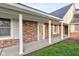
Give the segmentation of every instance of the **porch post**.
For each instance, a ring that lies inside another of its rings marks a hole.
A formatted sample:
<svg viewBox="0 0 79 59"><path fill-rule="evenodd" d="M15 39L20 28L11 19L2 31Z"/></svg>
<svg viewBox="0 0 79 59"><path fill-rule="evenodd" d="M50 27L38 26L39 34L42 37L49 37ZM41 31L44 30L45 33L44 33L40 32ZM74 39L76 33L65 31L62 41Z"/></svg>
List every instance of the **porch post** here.
<svg viewBox="0 0 79 59"><path fill-rule="evenodd" d="M43 24L43 40L45 40L45 24Z"/></svg>
<svg viewBox="0 0 79 59"><path fill-rule="evenodd" d="M51 44L51 20L49 20L49 44Z"/></svg>
<svg viewBox="0 0 79 59"><path fill-rule="evenodd" d="M19 54L23 54L23 15L21 14L19 14Z"/></svg>
<svg viewBox="0 0 79 59"><path fill-rule="evenodd" d="M68 24L68 37L70 37L70 24Z"/></svg>
<svg viewBox="0 0 79 59"><path fill-rule="evenodd" d="M39 41L39 22L37 25L37 38Z"/></svg>
<svg viewBox="0 0 79 59"><path fill-rule="evenodd" d="M63 22L61 22L61 39L63 40L64 35L63 28Z"/></svg>

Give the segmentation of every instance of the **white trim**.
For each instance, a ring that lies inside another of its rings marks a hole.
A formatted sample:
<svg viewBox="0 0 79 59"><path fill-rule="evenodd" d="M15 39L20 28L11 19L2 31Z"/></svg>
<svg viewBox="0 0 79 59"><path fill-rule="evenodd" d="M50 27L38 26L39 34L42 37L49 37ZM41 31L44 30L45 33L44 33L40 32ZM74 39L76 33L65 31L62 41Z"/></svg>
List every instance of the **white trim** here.
<svg viewBox="0 0 79 59"><path fill-rule="evenodd" d="M54 20L58 19L58 21L63 20L61 18L54 16L52 16L48 14L35 10L31 8L27 7L17 4L11 4L5 3L4 5L7 6L8 5L9 8L11 8L13 7L9 7L10 6L14 6L14 8L12 9L14 9L18 10L23 9L23 12L24 10L27 14L27 10L29 13L29 11L40 14L41 15L52 18L56 18ZM4 4L0 4L0 6L4 6L2 5Z"/></svg>
<svg viewBox="0 0 79 59"><path fill-rule="evenodd" d="M10 36L2 36L1 38L0 36L0 40L8 40L13 38Z"/></svg>
<svg viewBox="0 0 79 59"><path fill-rule="evenodd" d="M1 28L12 28L10 27L0 27ZM11 24L10 25L11 27Z"/></svg>
<svg viewBox="0 0 79 59"><path fill-rule="evenodd" d="M0 37L0 40L7 40L14 39L18 39L20 38L16 37L13 38L9 36L2 36L4 37Z"/></svg>
<svg viewBox="0 0 79 59"><path fill-rule="evenodd" d="M11 36L13 39L13 19L11 19Z"/></svg>
<svg viewBox="0 0 79 59"><path fill-rule="evenodd" d="M21 14L19 14L19 53L20 55L23 54L23 15Z"/></svg>
<svg viewBox="0 0 79 59"><path fill-rule="evenodd" d="M78 31L76 30L76 26L74 24L74 31L73 32L79 32L79 29ZM78 23L77 25L79 25Z"/></svg>
<svg viewBox="0 0 79 59"><path fill-rule="evenodd" d="M43 24L43 40L45 40L45 24Z"/></svg>
<svg viewBox="0 0 79 59"><path fill-rule="evenodd" d="M29 12L27 13L35 15L39 14L39 16L43 17L41 16L45 16L45 18L49 18L55 20L55 21L59 21L63 19L60 18L55 16L50 15L47 13L41 12L32 8L27 7L17 4L10 3L12 4L10 4L6 3L4 4L0 4L0 6L8 9L12 9L13 10L22 12L26 13ZM13 14L15 14L14 12ZM18 12L17 13L18 15Z"/></svg>
<svg viewBox="0 0 79 59"><path fill-rule="evenodd" d="M49 28L48 26L49 32L49 44L53 43L51 41L51 20L49 20Z"/></svg>
<svg viewBox="0 0 79 59"><path fill-rule="evenodd" d="M11 18L10 19L10 28L9 26L10 30L10 36L0 36L0 40L8 40L13 39L13 26L13 22ZM14 39L18 39L19 38L14 38ZM7 28L7 27L6 26L6 28Z"/></svg>
<svg viewBox="0 0 79 59"><path fill-rule="evenodd" d="M13 39L12 34L13 33L12 30L12 19L10 18L9 17L10 21L10 27L0 27L1 28L10 28L10 36L0 36L0 40L6 40ZM5 17L5 19L6 19L6 18Z"/></svg>

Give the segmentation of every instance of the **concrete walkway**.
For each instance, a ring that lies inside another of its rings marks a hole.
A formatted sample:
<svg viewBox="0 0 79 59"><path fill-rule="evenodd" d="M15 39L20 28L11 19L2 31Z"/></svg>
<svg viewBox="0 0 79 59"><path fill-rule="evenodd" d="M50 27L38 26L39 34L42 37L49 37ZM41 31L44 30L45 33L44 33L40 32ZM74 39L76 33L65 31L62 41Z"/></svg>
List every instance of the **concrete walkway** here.
<svg viewBox="0 0 79 59"><path fill-rule="evenodd" d="M45 47L50 45L52 45L48 43L48 39L44 40L42 40L36 41L29 43L24 44L24 51L23 55L30 53L34 51ZM0 48L0 55L3 56L19 56L19 45L14 46L5 48ZM58 37L52 37L52 44L62 41L60 38L60 36ZM67 38L66 36L65 38Z"/></svg>

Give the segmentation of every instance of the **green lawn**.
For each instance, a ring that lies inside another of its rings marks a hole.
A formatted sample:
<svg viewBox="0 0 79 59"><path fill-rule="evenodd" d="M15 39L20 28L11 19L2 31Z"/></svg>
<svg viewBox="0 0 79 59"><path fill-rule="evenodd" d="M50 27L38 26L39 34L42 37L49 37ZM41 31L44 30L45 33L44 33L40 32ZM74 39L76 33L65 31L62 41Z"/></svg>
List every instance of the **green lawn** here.
<svg viewBox="0 0 79 59"><path fill-rule="evenodd" d="M44 48L40 50L34 52L28 55L37 56L79 56L79 43L78 42L79 40L75 41L74 39L72 43L72 40L67 40L62 42L61 42L50 46L46 48ZM76 44L76 42L77 42L77 43Z"/></svg>

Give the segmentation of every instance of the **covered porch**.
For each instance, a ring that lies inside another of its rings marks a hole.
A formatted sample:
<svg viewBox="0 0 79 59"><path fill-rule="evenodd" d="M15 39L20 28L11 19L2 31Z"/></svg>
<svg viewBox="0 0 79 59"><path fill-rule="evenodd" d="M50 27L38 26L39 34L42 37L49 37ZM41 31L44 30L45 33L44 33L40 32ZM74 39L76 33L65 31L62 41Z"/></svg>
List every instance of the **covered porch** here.
<svg viewBox="0 0 79 59"><path fill-rule="evenodd" d="M33 12L32 11L30 12L29 10L25 11L26 10L20 11L8 9L4 7L5 8L0 8L0 16L2 23L3 21L2 22L3 18L6 22L7 19L11 20L9 22L10 25L8 29L9 29L9 32L7 33L11 33L7 36L5 36L1 37L0 35L0 46L2 46L2 48L0 48L0 55L22 55L27 54L34 51L45 47L58 42L68 37L66 36L64 36L63 27L63 23L62 23L58 20L56 18L44 15L39 13ZM57 28L55 28L55 25L57 25ZM54 36L54 34L57 34L57 36ZM57 29L56 33L55 30L55 29ZM28 12L30 13L27 13Z"/></svg>

